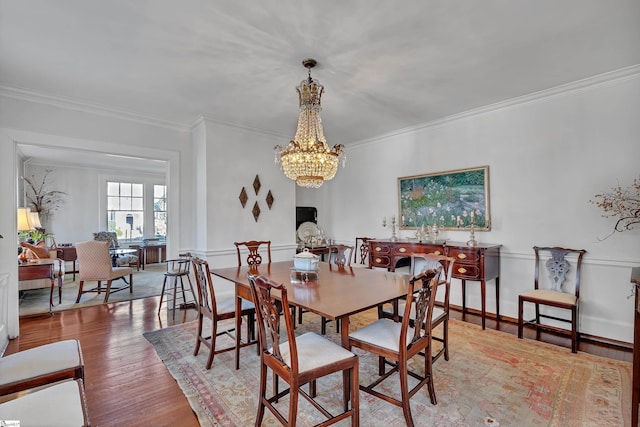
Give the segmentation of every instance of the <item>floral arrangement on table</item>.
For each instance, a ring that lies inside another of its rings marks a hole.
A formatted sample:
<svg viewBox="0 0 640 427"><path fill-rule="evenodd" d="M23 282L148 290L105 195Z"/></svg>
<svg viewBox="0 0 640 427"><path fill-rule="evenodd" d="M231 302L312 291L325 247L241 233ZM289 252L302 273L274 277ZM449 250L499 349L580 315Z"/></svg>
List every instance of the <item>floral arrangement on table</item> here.
<svg viewBox="0 0 640 427"><path fill-rule="evenodd" d="M633 229L635 224L640 224L640 179L634 179L633 183L629 186L624 188L619 185L612 188L610 192L595 195L595 200L589 200L604 211L603 217L608 218L612 217L617 219L615 224L611 233L601 240L608 238L616 232L621 232Z"/></svg>

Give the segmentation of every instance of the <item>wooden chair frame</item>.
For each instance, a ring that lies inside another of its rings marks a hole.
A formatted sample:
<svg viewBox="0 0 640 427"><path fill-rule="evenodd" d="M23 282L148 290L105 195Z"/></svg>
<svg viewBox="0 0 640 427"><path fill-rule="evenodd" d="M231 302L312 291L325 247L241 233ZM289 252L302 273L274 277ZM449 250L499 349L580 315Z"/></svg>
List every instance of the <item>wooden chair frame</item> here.
<svg viewBox="0 0 640 427"><path fill-rule="evenodd" d="M432 358L427 356L431 354L431 335L433 310L435 299L434 294L443 268L439 267L435 270L427 270L411 278L407 300L401 324L385 318L378 320L372 324L354 332L349 335L349 345L377 355L379 359L379 377L367 386L359 385L361 390L402 408L407 426L415 426L411 413L410 398L426 384L432 405L437 403L432 370ZM397 371L400 377L401 399L381 393L374 388ZM379 345L374 340L368 340L375 332L383 329L387 333L391 333L399 335L397 350ZM424 357L424 375L408 370L408 361L417 355ZM408 379L409 375L419 381L413 388L409 389ZM415 303L415 326L411 328L411 310ZM385 373L386 364L393 366L391 370ZM410 335L409 345L405 344ZM367 329L374 332L369 333Z"/></svg>
<svg viewBox="0 0 640 427"><path fill-rule="evenodd" d="M350 417L352 426L358 426L359 422L358 357L344 349L344 354L328 363L300 372L301 363L298 342L303 343L307 337L315 340L314 347L318 347L318 339L325 340L312 333L308 333L296 338L294 331L294 318L289 310L281 310L288 305L287 287L274 283L263 277L249 275L251 291L256 307L260 353L260 378L259 407L255 425L260 426L267 407L283 425L296 426L299 395L308 401L328 419L319 425L324 426L333 424ZM315 394L315 380L339 371L343 371L343 412L333 416L311 396ZM277 401L289 394L289 410L286 418L274 405ZM273 385L273 396L267 397L266 390L268 369L272 370L274 376ZM290 386L285 391L278 392L279 379L283 380ZM281 312L284 317L285 334L281 336ZM309 382L311 394L306 393L301 387ZM280 299L276 300L271 293L275 289L279 294ZM338 345L326 340L327 346L336 346ZM283 356L284 348L288 349L288 357ZM283 338L288 341L283 344Z"/></svg>
<svg viewBox="0 0 640 427"><path fill-rule="evenodd" d="M230 329L218 332L218 322L224 320L231 319L235 319L235 304L233 304L233 310L226 312L219 312L211 273L208 262L195 256L191 258L198 293L197 304L198 313L197 318L198 326L197 330L196 345L194 351L194 357L198 354L201 344L205 345L210 350L208 359L206 365L206 369L210 369L212 365L215 355L236 349L236 337L231 333L234 329ZM256 344L256 342L253 338L255 335L254 327L255 323L255 310L250 302L243 300L243 308L240 315L247 317L247 341L241 342L240 347ZM216 349L216 339L222 335L226 335L234 340L234 345L220 349ZM203 324L204 316L212 320L212 331L210 336L203 336ZM235 333L240 333L240 331L235 331Z"/></svg>
<svg viewBox="0 0 640 427"><path fill-rule="evenodd" d="M577 353L579 340L578 322L579 318L579 296L582 260L586 250L571 249L560 247L542 247L534 246L535 259L534 290L520 295L518 302L518 338L523 339L523 329L524 325L533 326L536 331L536 340L540 340L540 332L545 331L570 336L572 353ZM557 277L559 290L544 290L539 287L541 256L541 252L549 252L552 257L548 261L556 261L551 264L553 268L565 268L565 266L560 266L561 261L566 263L567 269L570 263L565 260L565 255L570 254L577 256L575 263L575 286L574 290L575 300L556 297L566 293L559 288L564 280L564 272L561 279ZM557 316L541 313L540 305L553 307L568 310L571 314L569 319ZM524 305L527 302L535 305L535 317L530 320L523 320ZM551 319L557 321L569 323L571 326L570 330L547 324L541 322L541 319Z"/></svg>
<svg viewBox="0 0 640 427"><path fill-rule="evenodd" d="M254 265L258 265L262 264L263 260L263 256L260 251L261 246L266 246L266 251L268 263L271 263L271 241L261 241L251 240L253 241L237 242L233 242L236 247L237 253L238 266L242 266L241 248L245 248L249 251L247 256L246 261L249 266Z"/></svg>

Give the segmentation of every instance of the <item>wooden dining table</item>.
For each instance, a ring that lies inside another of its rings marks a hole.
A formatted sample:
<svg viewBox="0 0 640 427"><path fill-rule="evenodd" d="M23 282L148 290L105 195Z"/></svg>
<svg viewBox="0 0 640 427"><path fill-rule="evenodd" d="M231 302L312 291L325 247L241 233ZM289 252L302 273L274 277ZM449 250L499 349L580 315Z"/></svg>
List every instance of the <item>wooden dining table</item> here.
<svg viewBox="0 0 640 427"><path fill-rule="evenodd" d="M252 301L248 274L259 275L279 284L284 284L287 289L289 304L332 320L340 322L341 344L348 349L349 335L349 317L377 306L407 295L409 276L381 270L374 270L363 268L342 268L323 262L318 263L318 271L315 279L313 274L296 273L293 269L293 261L283 261L251 267L247 266L213 269L211 273L234 283L236 300L236 344L235 353L236 369L239 369L239 354L241 339L240 329L241 325L241 309L242 299ZM273 296L278 297L277 291Z"/></svg>

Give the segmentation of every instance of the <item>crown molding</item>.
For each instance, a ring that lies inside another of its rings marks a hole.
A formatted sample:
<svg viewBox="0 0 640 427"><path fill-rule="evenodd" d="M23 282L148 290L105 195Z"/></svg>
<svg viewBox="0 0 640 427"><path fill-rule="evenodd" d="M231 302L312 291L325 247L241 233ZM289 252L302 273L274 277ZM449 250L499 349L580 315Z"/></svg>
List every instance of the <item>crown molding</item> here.
<svg viewBox="0 0 640 427"><path fill-rule="evenodd" d="M237 123L229 122L216 119L200 114L198 114L191 122L190 130L192 131L199 125L206 122L210 122L219 125L243 130L263 135L269 135L278 138L282 138L291 139L291 137L277 132L251 127Z"/></svg>
<svg viewBox="0 0 640 427"><path fill-rule="evenodd" d="M385 134L364 140L354 142L346 145L347 148L352 148L382 141L389 138L406 134L428 128L435 127L471 117L480 115L523 104L544 100L558 96L563 96L572 93L576 93L590 89L597 86L611 84L633 79L640 77L640 64L639 64L600 74L573 82L510 99L463 112L439 119L424 123L404 128Z"/></svg>
<svg viewBox="0 0 640 427"><path fill-rule="evenodd" d="M119 119L181 132L190 131L190 127L184 124L142 115L137 113L125 110L87 102L83 100L38 92L22 88L0 85L0 96L31 102L43 104L65 109L107 117Z"/></svg>

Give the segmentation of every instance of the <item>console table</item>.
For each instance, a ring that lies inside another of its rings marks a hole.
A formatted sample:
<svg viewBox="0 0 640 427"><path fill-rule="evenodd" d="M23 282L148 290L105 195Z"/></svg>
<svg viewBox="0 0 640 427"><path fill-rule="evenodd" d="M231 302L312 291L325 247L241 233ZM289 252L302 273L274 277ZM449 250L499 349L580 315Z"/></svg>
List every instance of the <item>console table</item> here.
<svg viewBox="0 0 640 427"><path fill-rule="evenodd" d="M633 369L632 392L632 426L638 426L638 415L640 400L640 299L639 295L640 291L640 267L632 268L631 281L634 285L635 303L634 309L635 313L634 318L634 334L633 357Z"/></svg>
<svg viewBox="0 0 640 427"><path fill-rule="evenodd" d="M449 242L443 243L433 242L435 243L412 241L396 241L372 239L368 241L369 247L369 267L382 267L394 271L398 262L403 259L408 259L412 253L421 253L451 256L456 259L453 270L453 277L462 280L462 306L463 314L466 314L466 281L475 281L480 282L481 298L481 309L482 329L485 329L486 311L486 282L495 279L496 291L496 318L499 322L499 284L500 262L500 244L479 244L473 247L468 246L464 243Z"/></svg>
<svg viewBox="0 0 640 427"><path fill-rule="evenodd" d="M55 263L60 262L56 259L39 259L19 264L18 277L18 281L23 281L39 279L49 279L51 288L50 289L49 312L52 315L53 295L55 284ZM62 287L62 274L58 274L58 288L59 304L61 303Z"/></svg>

